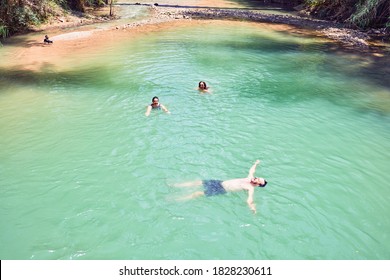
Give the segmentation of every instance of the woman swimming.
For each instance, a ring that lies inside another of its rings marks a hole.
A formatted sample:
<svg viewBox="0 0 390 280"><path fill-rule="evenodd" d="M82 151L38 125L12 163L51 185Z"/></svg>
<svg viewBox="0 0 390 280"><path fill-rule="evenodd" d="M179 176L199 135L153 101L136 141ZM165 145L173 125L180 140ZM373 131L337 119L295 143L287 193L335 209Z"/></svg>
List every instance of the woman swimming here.
<svg viewBox="0 0 390 280"><path fill-rule="evenodd" d="M208 88L206 82L202 81L200 81L198 85L198 90L201 92L209 92L209 86Z"/></svg>
<svg viewBox="0 0 390 280"><path fill-rule="evenodd" d="M161 110L161 108L164 112L169 113L170 113L169 111L163 104L159 103L159 98L156 96L155 95L152 99L152 103L151 104L147 106L147 111L146 109L145 115L148 116L150 115L152 109Z"/></svg>

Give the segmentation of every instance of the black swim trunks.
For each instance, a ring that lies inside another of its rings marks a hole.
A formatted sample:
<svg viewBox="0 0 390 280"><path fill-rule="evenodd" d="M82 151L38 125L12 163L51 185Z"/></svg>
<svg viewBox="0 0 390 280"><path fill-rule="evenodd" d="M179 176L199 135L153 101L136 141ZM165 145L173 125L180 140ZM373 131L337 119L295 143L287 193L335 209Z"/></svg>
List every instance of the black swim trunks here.
<svg viewBox="0 0 390 280"><path fill-rule="evenodd" d="M224 181L218 180L203 180L202 183L203 183L205 196L211 196L215 195L224 194L226 193L226 190L223 188L222 183Z"/></svg>

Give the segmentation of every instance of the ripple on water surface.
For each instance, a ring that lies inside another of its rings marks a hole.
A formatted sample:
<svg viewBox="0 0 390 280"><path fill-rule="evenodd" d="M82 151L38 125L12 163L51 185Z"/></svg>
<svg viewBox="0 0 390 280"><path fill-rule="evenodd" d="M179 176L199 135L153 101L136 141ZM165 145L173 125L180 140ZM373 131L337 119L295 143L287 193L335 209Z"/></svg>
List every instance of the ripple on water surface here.
<svg viewBox="0 0 390 280"><path fill-rule="evenodd" d="M104 54L93 50L82 58L74 56L59 68L54 67L48 75L38 75L17 84L16 79L2 79L6 86L0 96L0 146L1 224L4 231L0 238L4 245L0 253L3 259L301 259L385 259L389 257L389 223L380 213L389 213L388 167L389 151L389 89L375 84L378 74L361 76L363 66L352 55L331 52L323 42L254 24L216 22L147 33L117 46L112 45ZM227 179L247 176L249 168L257 158L262 160L256 175L267 177L269 185L255 190L258 214L252 215L246 204L246 192L230 193L223 196L184 201L177 200L197 190L193 188L174 188L173 183L201 179ZM155 111L147 118L144 113L153 96L157 96L172 114ZM205 80L211 88L211 94L200 94L196 89L199 80Z"/></svg>

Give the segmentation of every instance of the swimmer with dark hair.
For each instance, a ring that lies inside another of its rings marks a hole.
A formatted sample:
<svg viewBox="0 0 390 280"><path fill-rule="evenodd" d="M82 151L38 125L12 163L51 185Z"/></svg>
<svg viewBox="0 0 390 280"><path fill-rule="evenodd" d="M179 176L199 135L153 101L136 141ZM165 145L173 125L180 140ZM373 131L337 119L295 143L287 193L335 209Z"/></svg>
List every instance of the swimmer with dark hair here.
<svg viewBox="0 0 390 280"><path fill-rule="evenodd" d="M147 116L149 116L152 110L162 110L167 113L171 113L170 112L163 104L159 103L159 98L156 96L155 95L152 99L152 103L149 105L147 107L145 114Z"/></svg>
<svg viewBox="0 0 390 280"><path fill-rule="evenodd" d="M264 187L267 185L267 181L263 178L254 176L255 171L257 166L261 161L257 159L250 169L247 177L245 178L232 179L223 181L219 180L200 180L182 183L176 184L173 186L178 187L192 187L203 186L204 190L202 191L197 191L193 193L188 196L181 198L181 200L191 199L196 198L202 196L212 196L217 195L224 194L228 192L232 192L246 190L248 193L247 203L252 212L256 214L256 209L255 205L253 201L254 195L254 191L256 187Z"/></svg>
<svg viewBox="0 0 390 280"><path fill-rule="evenodd" d="M44 42L46 44L50 44L54 42L51 40L50 41L48 35L45 35Z"/></svg>
<svg viewBox="0 0 390 280"><path fill-rule="evenodd" d="M206 82L202 81L200 81L198 85L198 90L203 93L204 92L209 92L209 86L208 88Z"/></svg>

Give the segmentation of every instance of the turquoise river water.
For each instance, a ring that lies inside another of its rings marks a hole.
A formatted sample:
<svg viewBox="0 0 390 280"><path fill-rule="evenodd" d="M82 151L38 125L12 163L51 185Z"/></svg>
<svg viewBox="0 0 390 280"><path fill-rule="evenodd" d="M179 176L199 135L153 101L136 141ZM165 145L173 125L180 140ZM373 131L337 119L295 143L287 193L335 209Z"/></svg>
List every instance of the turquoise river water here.
<svg viewBox="0 0 390 280"><path fill-rule="evenodd" d="M0 259L223 259L390 259L390 101L389 72L376 64L387 57L378 58L351 53L319 38L285 32L262 25L243 23L228 24L216 21L176 27L149 33L111 45L108 49L65 57L38 71L32 72L11 68L0 60ZM256 174L269 180L267 187L254 191L258 214L252 214L246 203L246 193L241 192L187 201L177 199L196 189L180 189L173 187L174 183L199 179L225 179L245 177L256 158L262 161ZM154 112L147 118L144 114L146 106L155 94L172 113ZM199 80L205 80L212 90L211 94L200 94L196 89ZM10 48L4 47L0 55L10 54Z"/></svg>

